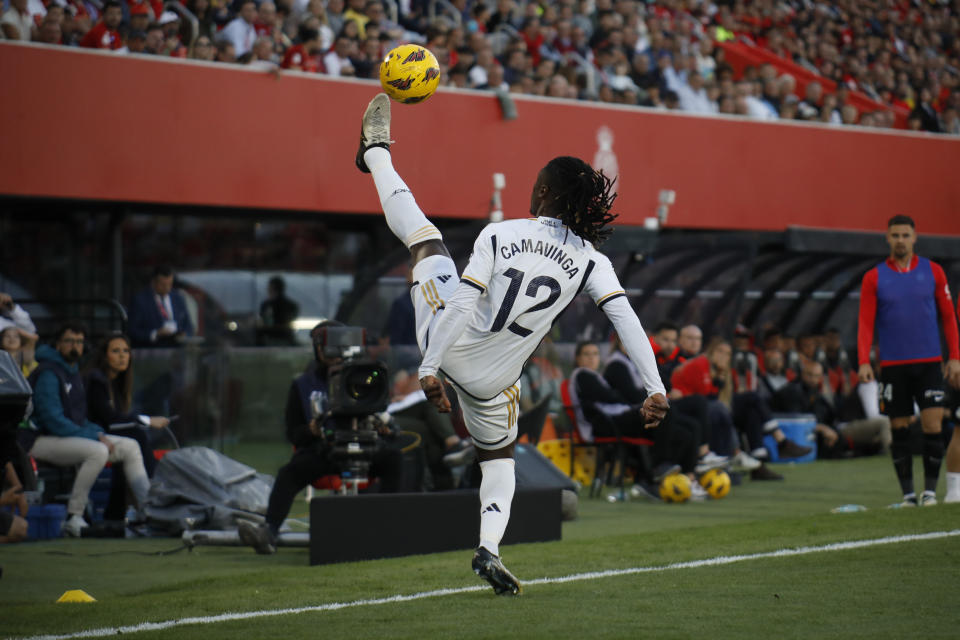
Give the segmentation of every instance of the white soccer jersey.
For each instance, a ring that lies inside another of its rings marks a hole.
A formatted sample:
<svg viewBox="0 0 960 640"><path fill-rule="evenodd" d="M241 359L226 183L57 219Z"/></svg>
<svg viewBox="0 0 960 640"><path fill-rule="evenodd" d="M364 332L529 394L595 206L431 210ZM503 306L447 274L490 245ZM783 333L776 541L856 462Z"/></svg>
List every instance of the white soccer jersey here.
<svg viewBox="0 0 960 640"><path fill-rule="evenodd" d="M556 318L580 292L586 293L609 315L641 373L649 393L664 393L649 342L629 304L609 259L554 218L540 217L489 224L478 236L470 260L453 295L443 302L444 309L431 332L420 370L420 377L442 371L453 384L477 399L490 399L519 380L523 365L549 330Z"/></svg>

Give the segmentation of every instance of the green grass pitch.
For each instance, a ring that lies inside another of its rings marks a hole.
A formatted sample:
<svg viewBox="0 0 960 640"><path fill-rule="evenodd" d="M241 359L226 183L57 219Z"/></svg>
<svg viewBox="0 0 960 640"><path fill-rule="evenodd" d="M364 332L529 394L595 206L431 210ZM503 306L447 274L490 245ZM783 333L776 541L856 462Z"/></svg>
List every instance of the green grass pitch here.
<svg viewBox="0 0 960 640"><path fill-rule="evenodd" d="M716 566L681 568L572 582L528 585L519 598L497 597L488 589L397 602L175 627L131 634L137 638L478 638L849 638L960 637L960 536L774 558L752 559ZM66 634L142 623L359 601L483 584L469 571L470 551L315 567L309 567L307 549L284 549L268 558L241 547L205 547L158 556L179 546L177 538L144 540L60 540L0 547L0 638ZM781 467L785 482L744 483L723 500L677 505L580 499L580 519L564 524L563 541L503 547L504 562L522 581L612 569L655 567L728 555L746 555L782 549L960 529L960 505L891 510L883 508L899 496L889 456ZM82 588L98 600L89 604L54 604L66 589ZM831 514L829 509L849 502L867 506L867 512Z"/></svg>

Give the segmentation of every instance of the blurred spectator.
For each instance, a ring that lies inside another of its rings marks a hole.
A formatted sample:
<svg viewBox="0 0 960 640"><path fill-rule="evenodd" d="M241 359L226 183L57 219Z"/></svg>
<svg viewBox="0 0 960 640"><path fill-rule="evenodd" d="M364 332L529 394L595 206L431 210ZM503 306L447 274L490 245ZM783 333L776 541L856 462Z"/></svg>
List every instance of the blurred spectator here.
<svg viewBox="0 0 960 640"><path fill-rule="evenodd" d="M775 394L790 382L785 366L783 354L777 349L770 348L764 351L764 360L765 370L759 377L758 393L767 402L772 404Z"/></svg>
<svg viewBox="0 0 960 640"><path fill-rule="evenodd" d="M23 341L29 346L36 342L38 339L36 328L29 314L18 304L13 299L9 294L0 292L0 330L12 327L17 329Z"/></svg>
<svg viewBox="0 0 960 640"><path fill-rule="evenodd" d="M15 452L2 449L0 453L0 544L21 542L27 538L28 530L28 524L26 517L29 511L29 507L24 492L24 488L11 459ZM16 447L16 439L10 439L0 443L0 447L9 446Z"/></svg>
<svg viewBox="0 0 960 640"><path fill-rule="evenodd" d="M134 296L129 309L129 330L135 346L174 346L180 343L182 338L192 336L194 331L182 292L173 288L174 280L174 272L170 266L160 266L155 268L149 285Z"/></svg>
<svg viewBox="0 0 960 640"><path fill-rule="evenodd" d="M731 371L732 349L730 343L721 338L714 338L704 354L691 359L675 370L672 376L671 397L683 397L693 394L701 395L713 401L709 404L712 433L725 434L733 426L745 437L751 449L749 456L742 456L738 446L732 451L724 450L715 439L711 444L714 450L723 455L732 455L736 464L749 461L750 457L762 460L770 457L763 443L763 435L772 435L777 444L781 458L800 457L810 452L810 448L801 446L787 439L770 413L769 407L756 392L734 393ZM759 480L771 480L782 478L763 466L752 470L752 478Z"/></svg>
<svg viewBox="0 0 960 640"><path fill-rule="evenodd" d="M832 458L842 456L848 449L848 443L840 437L836 430L836 413L832 402L822 393L823 379L823 368L820 363L812 360L805 360L802 366L800 379L785 386L775 394L773 406L776 411L790 413L813 414L816 418L815 432L818 446L817 456L824 458Z"/></svg>
<svg viewBox="0 0 960 640"><path fill-rule="evenodd" d="M19 367L24 376L28 377L38 365L34 357L34 352L32 347L28 348L25 347L19 330L13 326L8 326L0 330L0 349L9 353Z"/></svg>
<svg viewBox="0 0 960 640"><path fill-rule="evenodd" d="M126 36L126 45L117 50L118 53L132 53L139 54L146 53L146 44L147 36L145 31L135 31L131 30Z"/></svg>
<svg viewBox="0 0 960 640"><path fill-rule="evenodd" d="M948 107L943 111L942 118L942 131L947 134L956 136L960 136L960 116L958 116L958 109L953 107Z"/></svg>
<svg viewBox="0 0 960 640"><path fill-rule="evenodd" d="M79 46L88 48L119 49L122 45L122 40L117 30L122 20L122 10L120 4L115 0L109 0L103 5L102 20L92 27L80 41Z"/></svg>
<svg viewBox="0 0 960 640"><path fill-rule="evenodd" d="M288 48L281 63L281 68L316 73L321 71L318 59L319 54L322 50L320 38L320 32L316 29L301 26L298 38L299 43Z"/></svg>
<svg viewBox="0 0 960 640"><path fill-rule="evenodd" d="M345 35L341 34L336 39L333 49L324 56L323 60L323 64L327 74L333 76L354 75L354 68L350 57L356 54L357 49L355 40Z"/></svg>
<svg viewBox="0 0 960 640"><path fill-rule="evenodd" d="M69 517L63 528L67 535L78 537L88 525L83 517L91 488L106 462L122 463L127 483L134 495L137 506L142 509L145 505L149 484L139 447L134 440L104 433L103 429L90 421L87 416L86 392L78 366L84 347L86 331L81 325L70 323L60 328L55 337L55 349L43 344L37 350L37 359L41 364L31 378L34 394L34 420L40 432L28 453L37 460L60 466L79 466L67 509Z"/></svg>
<svg viewBox="0 0 960 640"><path fill-rule="evenodd" d="M599 372L601 362L599 348L595 343L581 342L575 348L575 368L569 378L570 395L576 417L576 426L583 441L592 443L595 437L621 437L644 438L654 441L652 452L656 469L645 469L646 481L660 480L667 470L675 471L678 465L686 462L691 468L696 458L696 444L688 431L671 425L666 420L653 430L645 428L641 407L642 403L632 402L620 394Z"/></svg>
<svg viewBox="0 0 960 640"><path fill-rule="evenodd" d="M180 26L180 18L174 11L164 11L157 22L163 31L164 43L160 54L173 57L182 58L187 58L187 50L181 41L179 36Z"/></svg>
<svg viewBox="0 0 960 640"><path fill-rule="evenodd" d="M232 43L235 57L240 58L251 50L257 35L255 25L258 15L257 6L254 0L241 0L237 16L224 27L219 37Z"/></svg>
<svg viewBox="0 0 960 640"><path fill-rule="evenodd" d="M148 28L145 34L142 49L142 53L152 55L162 55L164 50L165 42L164 32L162 28L159 24L151 24Z"/></svg>
<svg viewBox="0 0 960 640"><path fill-rule="evenodd" d="M237 58L235 48L232 42L228 40L218 40L216 44L215 62L235 63Z"/></svg>
<svg viewBox="0 0 960 640"><path fill-rule="evenodd" d="M276 64L275 56L274 52L275 44L272 38L268 36L258 36L255 41L251 51L246 55L247 63L260 62L264 62L272 64Z"/></svg>
<svg viewBox="0 0 960 640"><path fill-rule="evenodd" d="M921 130L936 133L940 132L939 119L938 115L931 103L932 99L931 93L927 87L923 87L920 92L920 98L910 115L915 118L919 117Z"/></svg>
<svg viewBox="0 0 960 640"><path fill-rule="evenodd" d="M267 298L260 306L259 317L261 324L259 331L260 337L278 339L288 344L296 344L293 331L293 323L299 315L299 305L287 296L285 292L285 280L280 276L274 276L268 281Z"/></svg>
<svg viewBox="0 0 960 640"><path fill-rule="evenodd" d="M28 0L10 0L10 8L5 12L0 20L0 26L6 39L14 40L27 41L31 40L36 29L36 24L28 8Z"/></svg>
<svg viewBox="0 0 960 640"><path fill-rule="evenodd" d="M449 414L441 414L430 404L421 388L416 375L410 375L405 369L397 372L391 404L387 408L387 412L391 414L397 427L401 430L416 433L421 437L421 443L430 475L425 484L425 489L437 491L455 489L454 476L451 469L470 463L474 460L476 453L471 441L462 439L456 434Z"/></svg>
<svg viewBox="0 0 960 640"><path fill-rule="evenodd" d="M55 45L62 44L62 32L61 21L54 17L47 16L41 24L37 32L36 41L46 44Z"/></svg>
<svg viewBox="0 0 960 640"><path fill-rule="evenodd" d="M691 324L681 328L678 334L677 341L678 352L677 357L682 358L681 363L698 355L702 348L703 340L703 336L702 332L698 326Z"/></svg>
<svg viewBox="0 0 960 640"><path fill-rule="evenodd" d="M369 0L347 0L346 4L346 8L343 13L343 17L344 25L349 22L355 23L357 30L357 37L361 39L365 37L365 32L364 30L369 18L366 14L366 7Z"/></svg>
<svg viewBox="0 0 960 640"><path fill-rule="evenodd" d="M145 33L151 22L152 10L146 1L129 4L129 31L132 32L140 31Z"/></svg>
<svg viewBox="0 0 960 640"><path fill-rule="evenodd" d="M193 50L189 57L193 59L211 61L213 61L216 53L216 49L213 44L212 40L207 35L200 35L193 44Z"/></svg>
<svg viewBox="0 0 960 640"><path fill-rule="evenodd" d="M198 21L199 28L197 38L205 37L212 43L214 37L217 31L217 26L215 18L215 10L211 0L187 0L186 4L186 8L194 14Z"/></svg>

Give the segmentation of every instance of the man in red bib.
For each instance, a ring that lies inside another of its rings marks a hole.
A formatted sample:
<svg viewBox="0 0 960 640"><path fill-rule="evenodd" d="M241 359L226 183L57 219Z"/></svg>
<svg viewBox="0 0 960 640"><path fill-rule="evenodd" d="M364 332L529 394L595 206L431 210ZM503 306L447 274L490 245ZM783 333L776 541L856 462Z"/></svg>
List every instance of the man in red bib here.
<svg viewBox="0 0 960 640"><path fill-rule="evenodd" d="M891 419L893 441L891 448L894 465L903 493L902 506L936 505L935 490L944 453L941 426L946 399L944 377L954 386L960 386L960 338L946 277L940 265L914 254L916 238L914 221L909 216L897 215L888 221L887 241L891 250L889 258L866 273L863 279L860 300L858 341L859 379L867 383L875 378L869 362L875 327L880 365L880 410ZM914 415L914 403L919 407L923 432L924 490L919 501L914 490L909 425ZM938 317L942 324L949 354L944 371Z"/></svg>

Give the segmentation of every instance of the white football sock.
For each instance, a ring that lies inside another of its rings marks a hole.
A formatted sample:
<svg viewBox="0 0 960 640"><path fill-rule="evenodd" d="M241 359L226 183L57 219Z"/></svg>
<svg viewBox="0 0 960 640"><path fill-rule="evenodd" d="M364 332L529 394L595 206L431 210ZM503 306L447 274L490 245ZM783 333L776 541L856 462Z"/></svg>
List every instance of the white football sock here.
<svg viewBox="0 0 960 640"><path fill-rule="evenodd" d="M479 493L481 505L480 544L492 553L499 556L499 545L509 521L510 509L515 490L515 465L513 459L502 458L480 462L482 477Z"/></svg>
<svg viewBox="0 0 960 640"><path fill-rule="evenodd" d="M960 472L953 472L947 471L946 476L947 491L946 495L952 498L960 498Z"/></svg>
<svg viewBox="0 0 960 640"><path fill-rule="evenodd" d="M425 216L417 204L410 190L393 167L389 150L378 147L372 147L364 152L364 161L370 170L375 183L388 226L395 235L408 247L429 240L443 240L439 231Z"/></svg>

